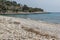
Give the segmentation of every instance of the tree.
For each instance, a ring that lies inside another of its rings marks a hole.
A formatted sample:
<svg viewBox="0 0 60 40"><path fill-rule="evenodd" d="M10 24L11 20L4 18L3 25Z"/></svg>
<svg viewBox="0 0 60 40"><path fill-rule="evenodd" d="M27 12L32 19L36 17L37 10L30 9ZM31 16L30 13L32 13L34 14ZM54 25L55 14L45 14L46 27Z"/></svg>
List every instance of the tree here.
<svg viewBox="0 0 60 40"><path fill-rule="evenodd" d="M26 5L24 5L22 9L24 11L29 10L29 7Z"/></svg>
<svg viewBox="0 0 60 40"><path fill-rule="evenodd" d="M0 12L4 13L8 10L7 9L5 6L1 5L0 6Z"/></svg>
<svg viewBox="0 0 60 40"><path fill-rule="evenodd" d="M7 0L0 0L0 2L5 2Z"/></svg>
<svg viewBox="0 0 60 40"><path fill-rule="evenodd" d="M17 2L16 1L12 1L12 5L17 6Z"/></svg>
<svg viewBox="0 0 60 40"><path fill-rule="evenodd" d="M4 3L8 6L11 6L12 4L12 2L8 1L7 1Z"/></svg>
<svg viewBox="0 0 60 40"><path fill-rule="evenodd" d="M18 4L16 5L20 7L22 5Z"/></svg>

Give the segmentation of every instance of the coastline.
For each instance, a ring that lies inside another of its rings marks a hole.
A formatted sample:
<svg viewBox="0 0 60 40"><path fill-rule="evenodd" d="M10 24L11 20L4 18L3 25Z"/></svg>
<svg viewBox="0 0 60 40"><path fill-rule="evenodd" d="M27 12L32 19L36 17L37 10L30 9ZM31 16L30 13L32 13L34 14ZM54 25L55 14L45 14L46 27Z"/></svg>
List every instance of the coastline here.
<svg viewBox="0 0 60 40"><path fill-rule="evenodd" d="M40 39L40 40L53 40L54 39L54 40L60 40L60 30L59 30L60 29L60 24L50 24L50 23L42 22L42 21L35 21L35 20L31 20L31 19L23 19L23 18L7 17L7 16L0 16L0 27L1 29L0 29L1 31L0 31L0 35L1 35L0 37L0 39L4 39L4 38L7 39L7 38L10 38L12 36L12 39L18 39L21 38L21 40L25 38L26 40L31 39L31 40L35 40L36 39L36 40L39 40ZM3 35L1 35L1 32ZM21 37L23 37L22 39ZM35 39L34 39L35 36ZM16 32L14 33L14 32ZM29 35L29 34L31 34ZM21 35L19 36L19 35ZM30 36L30 35L32 35ZM6 36L7 35L7 36ZM25 36L24 35L25 35ZM39 35L39 36L38 36ZM9 36L10 36L10 37ZM37 38L36 38L37 37Z"/></svg>
<svg viewBox="0 0 60 40"><path fill-rule="evenodd" d="M5 13L0 13L3 14L47 14L47 12L7 12Z"/></svg>

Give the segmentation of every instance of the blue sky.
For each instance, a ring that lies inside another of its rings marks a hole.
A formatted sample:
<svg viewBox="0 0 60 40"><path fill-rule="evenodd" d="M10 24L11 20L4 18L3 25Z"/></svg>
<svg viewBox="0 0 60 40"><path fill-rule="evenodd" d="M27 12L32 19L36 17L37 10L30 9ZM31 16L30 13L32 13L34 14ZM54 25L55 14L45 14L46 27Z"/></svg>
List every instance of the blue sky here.
<svg viewBox="0 0 60 40"><path fill-rule="evenodd" d="M54 12L60 12L60 0L13 0L15 1L19 2L17 3L25 4L31 7L36 7L44 9L45 11Z"/></svg>

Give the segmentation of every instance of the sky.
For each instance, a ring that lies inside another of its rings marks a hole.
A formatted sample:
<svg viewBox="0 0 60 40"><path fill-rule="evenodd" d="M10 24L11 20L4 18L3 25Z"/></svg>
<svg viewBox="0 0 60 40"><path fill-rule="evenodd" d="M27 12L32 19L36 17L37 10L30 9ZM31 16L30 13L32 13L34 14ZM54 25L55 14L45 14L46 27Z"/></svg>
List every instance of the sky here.
<svg viewBox="0 0 60 40"><path fill-rule="evenodd" d="M45 11L52 12L60 12L60 0L13 0L24 5L25 4L29 6L30 7L36 7L44 9Z"/></svg>

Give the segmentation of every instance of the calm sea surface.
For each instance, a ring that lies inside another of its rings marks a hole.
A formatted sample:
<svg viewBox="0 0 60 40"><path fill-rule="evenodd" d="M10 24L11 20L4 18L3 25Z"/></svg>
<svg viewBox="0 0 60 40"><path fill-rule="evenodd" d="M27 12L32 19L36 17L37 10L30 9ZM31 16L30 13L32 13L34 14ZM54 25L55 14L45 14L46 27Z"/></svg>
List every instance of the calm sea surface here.
<svg viewBox="0 0 60 40"><path fill-rule="evenodd" d="M60 25L60 12L47 12L49 13L39 14L12 14L8 15L10 14L6 14L3 16L11 16L21 18L25 18L25 19L29 18L35 20L39 20L51 23L59 23Z"/></svg>

